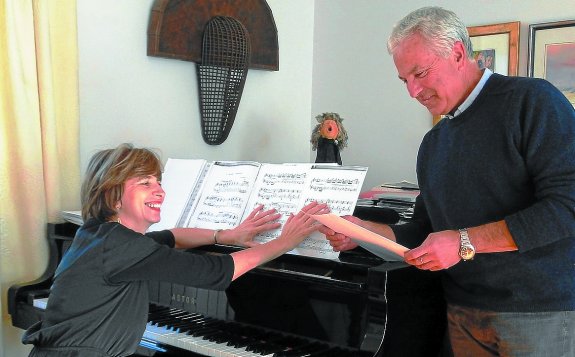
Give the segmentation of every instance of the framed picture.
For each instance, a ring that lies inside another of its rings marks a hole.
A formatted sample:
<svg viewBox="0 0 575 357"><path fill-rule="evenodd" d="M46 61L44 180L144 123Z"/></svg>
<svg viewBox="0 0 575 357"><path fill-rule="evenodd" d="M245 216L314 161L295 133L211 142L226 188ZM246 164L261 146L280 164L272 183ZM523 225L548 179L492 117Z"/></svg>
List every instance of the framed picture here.
<svg viewBox="0 0 575 357"><path fill-rule="evenodd" d="M474 55L481 69L485 67L490 68L493 72L505 75L516 76L518 72L518 64L519 42L520 22L504 23L480 26L468 27L468 32L470 36L474 51Z"/></svg>
<svg viewBox="0 0 575 357"><path fill-rule="evenodd" d="M562 91L571 103L575 106L575 20L564 21L538 24L533 24L529 26L528 61L528 76L542 78L546 79Z"/></svg>
<svg viewBox="0 0 575 357"><path fill-rule="evenodd" d="M519 43L520 21L512 22L488 25L469 27L467 28L473 46L474 56L480 68L489 68L495 73L512 76L516 76L518 72L518 63ZM441 116L433 116L433 126L441 119Z"/></svg>

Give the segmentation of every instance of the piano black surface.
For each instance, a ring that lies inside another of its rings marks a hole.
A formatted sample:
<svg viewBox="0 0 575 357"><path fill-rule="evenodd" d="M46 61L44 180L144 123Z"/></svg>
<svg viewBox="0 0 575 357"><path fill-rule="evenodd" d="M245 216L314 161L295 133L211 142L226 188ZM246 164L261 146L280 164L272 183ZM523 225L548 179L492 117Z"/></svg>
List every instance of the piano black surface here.
<svg viewBox="0 0 575 357"><path fill-rule="evenodd" d="M248 273L234 282L224 293L160 282L150 284L151 311L160 307L168 307L190 313L195 313L242 326L238 331L260 331L273 339L282 334L286 347L305 341L332 348L324 356L337 356L336 350L348 351L347 356L440 356L446 323L443 297L438 277L428 272L422 272L398 262L386 262L359 248L353 251L340 253L340 262L290 255L285 255ZM70 223L48 225L50 256L48 267L43 276L33 282L11 286L8 293L8 306L13 326L25 329L43 317L43 311L33 306L33 299L48 296L53 274L62 255L69 246L78 227ZM158 342L157 346L166 352L141 347L137 355L146 356L200 356L195 353ZM220 246L211 246L190 250L191 254L226 254L238 248ZM382 220L388 221L394 218L384 215Z"/></svg>

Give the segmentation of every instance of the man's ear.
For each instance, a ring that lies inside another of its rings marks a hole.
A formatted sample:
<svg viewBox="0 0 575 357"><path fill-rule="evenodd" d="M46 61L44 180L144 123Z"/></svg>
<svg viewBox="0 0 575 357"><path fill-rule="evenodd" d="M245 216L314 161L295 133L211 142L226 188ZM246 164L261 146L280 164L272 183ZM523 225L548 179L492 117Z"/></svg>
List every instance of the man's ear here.
<svg viewBox="0 0 575 357"><path fill-rule="evenodd" d="M453 48L452 53L456 62L461 65L463 61L467 56L466 50L465 47L462 42L458 41L454 44Z"/></svg>

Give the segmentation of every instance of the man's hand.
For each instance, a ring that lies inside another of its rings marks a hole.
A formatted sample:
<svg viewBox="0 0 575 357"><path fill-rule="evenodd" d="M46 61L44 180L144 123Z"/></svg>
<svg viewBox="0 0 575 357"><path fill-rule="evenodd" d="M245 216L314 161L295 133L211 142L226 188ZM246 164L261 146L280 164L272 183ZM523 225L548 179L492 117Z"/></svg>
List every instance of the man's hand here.
<svg viewBox="0 0 575 357"><path fill-rule="evenodd" d="M319 232L323 233L328 240L334 251L344 251L352 249L358 246L351 238L341 233L336 232L330 228L322 225L319 229ZM357 217L351 216L343 216L343 218L351 222L361 226L363 221Z"/></svg>
<svg viewBox="0 0 575 357"><path fill-rule="evenodd" d="M435 271L449 268L458 263L461 259L459 255L460 240L459 231L449 230L429 234L425 241L418 247L406 252L404 256L407 263L416 267L419 269Z"/></svg>

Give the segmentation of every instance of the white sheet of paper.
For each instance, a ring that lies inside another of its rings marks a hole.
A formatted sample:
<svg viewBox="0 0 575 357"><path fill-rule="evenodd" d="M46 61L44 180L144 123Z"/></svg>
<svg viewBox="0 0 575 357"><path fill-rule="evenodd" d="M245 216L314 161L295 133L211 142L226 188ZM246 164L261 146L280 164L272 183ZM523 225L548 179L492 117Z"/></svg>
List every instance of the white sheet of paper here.
<svg viewBox="0 0 575 357"><path fill-rule="evenodd" d="M214 229L230 229L240 224L247 202L251 193L253 184L257 176L261 164L255 162L243 161L219 161L212 164L202 188L202 192L192 215L186 226L191 227Z"/></svg>
<svg viewBox="0 0 575 357"><path fill-rule="evenodd" d="M257 205L263 204L266 209L275 209L282 215L277 221L283 226L287 220L290 214L298 212L302 206L302 194L306 188L311 164L267 164L262 164L257 180L253 187L253 193L251 196L242 220L246 218ZM331 259L336 259L339 255L333 251L323 236L321 240L313 240L310 235L300 245L288 253L292 254ZM281 233L281 228L273 230L266 231L259 234L253 239L257 242L264 243L277 238Z"/></svg>
<svg viewBox="0 0 575 357"><path fill-rule="evenodd" d="M409 249L385 237L370 231L343 218L332 213L319 215L312 215L312 217L321 223L337 232L344 234L352 239L359 245L376 255L384 259L391 261L403 261L404 253Z"/></svg>

